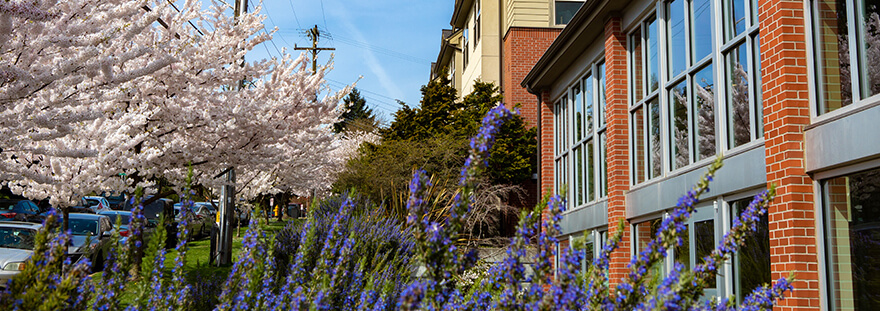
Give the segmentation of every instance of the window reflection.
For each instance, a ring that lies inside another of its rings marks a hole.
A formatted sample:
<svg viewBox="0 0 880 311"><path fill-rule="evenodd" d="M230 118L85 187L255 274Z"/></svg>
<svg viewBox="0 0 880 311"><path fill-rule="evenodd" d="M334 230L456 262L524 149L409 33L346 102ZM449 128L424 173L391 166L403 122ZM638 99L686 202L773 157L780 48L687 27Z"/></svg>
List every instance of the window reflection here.
<svg viewBox="0 0 880 311"><path fill-rule="evenodd" d="M683 72L687 66L686 61L686 57L687 53L686 49L685 22L685 0L676 0L667 4L668 20L668 26L667 30L669 39L668 38L670 60L669 58L670 77L674 77Z"/></svg>
<svg viewBox="0 0 880 311"><path fill-rule="evenodd" d="M737 252L734 257L734 272L733 287L738 305L749 294L755 289L771 282L771 270L769 232L769 227L768 216L765 214L759 219L755 230L747 232L743 245ZM739 217L751 202L751 198L748 198L730 203L732 217Z"/></svg>
<svg viewBox="0 0 880 311"><path fill-rule="evenodd" d="M743 145L751 140L750 125L751 122L749 102L749 90L747 56L747 50L744 43L731 51L730 55L727 56L728 96L728 113L729 143L731 147Z"/></svg>
<svg viewBox="0 0 880 311"><path fill-rule="evenodd" d="M833 287L830 291L832 303L837 310L872 310L880 303L880 168L828 180L823 183L825 212L827 255L829 279L833 281Z"/></svg>
<svg viewBox="0 0 880 311"><path fill-rule="evenodd" d="M713 67L709 65L698 72L694 77L694 95L696 115L694 116L696 125L695 130L693 135L698 138L696 144L698 160L713 157L716 152L715 121L715 108L713 73Z"/></svg>

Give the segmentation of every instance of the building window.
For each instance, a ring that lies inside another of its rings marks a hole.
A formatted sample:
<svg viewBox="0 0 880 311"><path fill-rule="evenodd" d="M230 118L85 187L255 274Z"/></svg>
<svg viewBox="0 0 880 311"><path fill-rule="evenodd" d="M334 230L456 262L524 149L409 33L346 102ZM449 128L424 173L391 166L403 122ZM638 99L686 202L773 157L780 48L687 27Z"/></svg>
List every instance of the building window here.
<svg viewBox="0 0 880 311"><path fill-rule="evenodd" d="M815 0L813 4L814 36L818 86L817 91L818 105L817 114L824 114L863 100L880 93L880 8L876 1Z"/></svg>
<svg viewBox="0 0 880 311"><path fill-rule="evenodd" d="M657 4L657 12L639 23L628 35L630 121L632 157L632 184L638 184L716 156L720 150L732 149L763 137L760 69L759 30L754 11L754 0L674 0ZM722 38L716 38L715 29L721 29ZM717 7L722 14L720 18L713 15Z"/></svg>
<svg viewBox="0 0 880 311"><path fill-rule="evenodd" d="M576 208L606 196L607 192L606 161L607 157L606 136L606 125L604 119L605 91L605 70L604 61L591 66L591 70L567 90L555 108L556 146L556 188L558 192L563 187L568 187L569 191L565 194L571 204Z"/></svg>
<svg viewBox="0 0 880 311"><path fill-rule="evenodd" d="M633 151L633 183L637 184L658 176L662 174L661 145L659 87L660 78L659 73L658 24L655 17L650 17L639 26L629 37L630 61L632 68L630 74L631 88L630 92L632 105L631 112Z"/></svg>
<svg viewBox="0 0 880 311"><path fill-rule="evenodd" d="M463 68L466 68L468 64L470 51L469 46L469 29L465 28L462 33L462 37L463 47L462 51L463 57Z"/></svg>
<svg viewBox="0 0 880 311"><path fill-rule="evenodd" d="M481 34L481 0L476 0L475 2L474 15L475 13L474 31L475 45L480 42Z"/></svg>
<svg viewBox="0 0 880 311"><path fill-rule="evenodd" d="M727 144L729 148L734 148L763 137L763 107L761 101L761 75L758 24L754 13L756 9L753 2L742 0L724 1L722 8L723 16L722 20L724 37L724 43L722 50L724 64L726 99Z"/></svg>
<svg viewBox="0 0 880 311"><path fill-rule="evenodd" d="M733 257L733 292L736 297L736 301L737 305L741 304L744 298L751 293L757 288L771 283L771 265L769 231L769 222L766 212L758 221L755 230L747 233L742 247ZM738 218L751 202L753 198L746 198L729 203L731 219Z"/></svg>
<svg viewBox="0 0 880 311"><path fill-rule="evenodd" d="M555 15L555 25L564 25L568 24L573 17L584 3L584 1L566 1L556 0L554 9Z"/></svg>
<svg viewBox="0 0 880 311"><path fill-rule="evenodd" d="M874 308L880 300L880 239L880 169L874 169L823 181L822 183L827 275L829 286L830 305L836 310L869 310Z"/></svg>

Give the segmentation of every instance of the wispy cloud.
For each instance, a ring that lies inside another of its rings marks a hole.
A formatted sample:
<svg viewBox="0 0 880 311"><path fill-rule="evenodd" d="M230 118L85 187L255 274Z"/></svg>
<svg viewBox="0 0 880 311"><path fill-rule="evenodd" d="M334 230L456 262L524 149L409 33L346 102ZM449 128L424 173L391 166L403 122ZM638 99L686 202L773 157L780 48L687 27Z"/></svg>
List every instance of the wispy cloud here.
<svg viewBox="0 0 880 311"><path fill-rule="evenodd" d="M372 51L365 49L363 50L366 67L375 75L380 84L387 94L394 98L404 98L403 93L398 86L389 75L378 59ZM352 35L354 39L360 42L369 42L360 30L351 22L352 18L347 10L345 5L336 1L327 1L333 4L329 6L333 8L333 14L338 15L338 19L341 23L346 32Z"/></svg>

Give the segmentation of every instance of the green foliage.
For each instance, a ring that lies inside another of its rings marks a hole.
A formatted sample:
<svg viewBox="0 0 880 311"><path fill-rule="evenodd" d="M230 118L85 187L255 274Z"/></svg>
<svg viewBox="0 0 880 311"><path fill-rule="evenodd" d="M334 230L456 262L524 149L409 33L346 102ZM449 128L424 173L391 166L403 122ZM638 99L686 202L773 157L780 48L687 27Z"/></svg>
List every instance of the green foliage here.
<svg viewBox="0 0 880 311"><path fill-rule="evenodd" d="M334 185L334 191L339 192L354 188L376 201L386 201L405 191L413 169L421 168L432 173L438 184L450 185L447 190L452 191L460 175L460 168L467 154L471 138L476 134L483 116L492 108L503 100L498 87L491 83L476 81L473 92L458 100L456 90L442 74L440 79L433 81L422 87L422 99L420 107L410 107L405 104L397 113L389 127L380 131L383 139L379 144L364 144L357 155L348 162ZM488 173L484 176L490 184L518 184L530 178L535 170L537 151L536 128L527 129L524 120L516 115L512 120L502 125L489 159Z"/></svg>
<svg viewBox="0 0 880 311"><path fill-rule="evenodd" d="M361 96L358 89L354 88L343 101L344 103L344 111L340 116L340 121L332 125L334 133L339 133L352 130L357 131L371 131L377 127L378 123L373 110L367 107L365 99Z"/></svg>

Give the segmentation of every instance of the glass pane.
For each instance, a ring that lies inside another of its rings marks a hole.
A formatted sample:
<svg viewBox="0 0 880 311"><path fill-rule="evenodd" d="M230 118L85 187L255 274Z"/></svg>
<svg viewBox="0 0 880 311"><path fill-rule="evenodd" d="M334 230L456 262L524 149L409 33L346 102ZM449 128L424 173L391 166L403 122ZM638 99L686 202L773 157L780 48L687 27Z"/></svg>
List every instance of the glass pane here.
<svg viewBox="0 0 880 311"><path fill-rule="evenodd" d="M683 72L687 66L686 61L686 57L687 53L686 49L685 16L685 0L676 0L667 4L668 20L668 24L667 28L669 48L669 59L670 77L673 77Z"/></svg>
<svg viewBox="0 0 880 311"><path fill-rule="evenodd" d="M751 140L751 136L749 95L750 87L748 83L749 76L747 60L747 49L744 43L733 49L730 54L726 56L727 62L728 98L727 111L728 131L728 143L731 148L739 146L748 142Z"/></svg>
<svg viewBox="0 0 880 311"><path fill-rule="evenodd" d="M862 98L866 98L876 94L880 93L880 13L880 1L876 0L856 1L862 8L862 13L859 28L860 46L859 48L860 66L859 70L862 78Z"/></svg>
<svg viewBox="0 0 880 311"><path fill-rule="evenodd" d="M595 182L594 161L594 152L593 141L589 140L586 144L586 152L585 156L586 160L585 164L586 172L585 171L586 184L587 202L595 200Z"/></svg>
<svg viewBox="0 0 880 311"><path fill-rule="evenodd" d="M725 28L725 39L729 40L733 38L744 31L746 27L745 12L745 4L744 0L728 0L725 6L724 22Z"/></svg>
<svg viewBox="0 0 880 311"><path fill-rule="evenodd" d="M680 263L685 267L682 271L690 271L692 268L690 258L690 225L685 225L685 228L681 236L682 240L682 244L674 247L673 257L675 262Z"/></svg>
<svg viewBox="0 0 880 311"><path fill-rule="evenodd" d="M695 109L697 114L695 118L696 127L694 133L696 140L697 155L699 160L712 157L716 154L716 146L715 107L713 66L709 65L698 72L693 78L694 88Z"/></svg>
<svg viewBox="0 0 880 311"><path fill-rule="evenodd" d="M562 101L562 107L561 105L562 111L561 126L560 130L562 134L562 143L561 147L563 152L567 150L570 147L568 137L569 129L568 98L564 97Z"/></svg>
<svg viewBox="0 0 880 311"><path fill-rule="evenodd" d="M586 78L583 81L584 106L585 122L584 127L587 134L585 135L589 136L593 131L593 104L594 100L593 81L592 77L588 74Z"/></svg>
<svg viewBox="0 0 880 311"><path fill-rule="evenodd" d="M818 64L821 83L821 88L819 113L826 113L851 104L853 99L852 94L851 74L849 48L850 41L848 33L846 5L846 0L817 0L816 24Z"/></svg>
<svg viewBox="0 0 880 311"><path fill-rule="evenodd" d="M648 93L652 92L658 89L660 80L659 73L659 52L658 41L659 37L656 19L652 19L647 24L648 31L646 35L648 68Z"/></svg>
<svg viewBox="0 0 880 311"><path fill-rule="evenodd" d="M755 109L756 121L755 121L757 128L756 133L756 137L759 138L763 137L764 128L763 127L763 106L762 73L761 60L760 41L759 36L753 37L754 45L753 62L754 62L753 66L755 86Z"/></svg>
<svg viewBox="0 0 880 311"><path fill-rule="evenodd" d="M582 150L580 146L574 149L575 168L574 175L574 181L573 179L576 201L576 207L584 203L584 187L582 179L583 165Z"/></svg>
<svg viewBox="0 0 880 311"><path fill-rule="evenodd" d="M670 139L672 144L671 149L672 155L671 164L673 170L688 165L690 161L688 138L688 105L686 83L687 82L683 81L671 89L670 100L671 105L670 110L671 114L670 119Z"/></svg>
<svg viewBox="0 0 880 311"><path fill-rule="evenodd" d="M575 142L582 140L584 135L583 122L583 104L580 89L577 85L572 90L571 95L573 99L574 113L574 127Z"/></svg>
<svg viewBox="0 0 880 311"><path fill-rule="evenodd" d="M640 101L644 95L644 70L642 44L642 37L641 28L637 28L629 37L630 45L631 67L633 70L631 83L633 98L632 97L633 103Z"/></svg>
<svg viewBox="0 0 880 311"><path fill-rule="evenodd" d="M695 63L710 55L712 51L714 33L714 29L712 19L712 11L711 4L712 0L693 0L692 5L692 22L690 25L690 30L692 34L691 41L693 48L693 62Z"/></svg>
<svg viewBox="0 0 880 311"><path fill-rule="evenodd" d="M743 299L755 289L771 282L771 269L769 235L769 227L768 216L765 214L759 219L756 230L748 232L745 236L744 244L748 247L741 247L735 256L734 271L734 290L737 300L737 304L741 303ZM751 198L748 198L731 203L733 217L739 218L742 213L750 204Z"/></svg>
<svg viewBox="0 0 880 311"><path fill-rule="evenodd" d="M600 184L599 187L600 191L599 196L601 197L605 197L607 193L607 157L607 146L605 132L601 132L599 136L601 149L599 153L599 164L600 168L599 175Z"/></svg>
<svg viewBox="0 0 880 311"><path fill-rule="evenodd" d="M584 2L582 1L555 1L555 21L556 25L563 25L567 24L579 9Z"/></svg>
<svg viewBox="0 0 880 311"><path fill-rule="evenodd" d="M606 87L605 70L605 66L604 62L597 65L597 77L598 91L597 102L598 108L597 112L598 124L599 127L603 127L605 124L605 116L604 118L606 99Z"/></svg>
<svg viewBox="0 0 880 311"><path fill-rule="evenodd" d="M660 117L660 104L656 99L648 104L649 113L648 126L650 133L649 149L650 157L650 178L652 178L660 176L662 172L661 152Z"/></svg>
<svg viewBox="0 0 880 311"><path fill-rule="evenodd" d="M555 167L556 189L556 193L557 195L561 195L561 189L564 183L564 181L561 176L562 176L561 173L563 169L561 165L561 161L562 160L558 159L555 162Z"/></svg>
<svg viewBox="0 0 880 311"><path fill-rule="evenodd" d="M714 250L715 246L714 221L709 219L708 221L696 222L694 225L694 237L695 263L699 264L703 263L703 259ZM712 289L716 288L716 284L710 282L706 289Z"/></svg>
<svg viewBox="0 0 880 311"><path fill-rule="evenodd" d="M646 180L645 168L646 154L645 156L646 141L644 123L644 111L643 107L640 107L634 111L632 118L633 140L635 142L633 146L633 152L635 155L635 161L633 169L633 173L634 183L638 184Z"/></svg>
<svg viewBox="0 0 880 311"><path fill-rule="evenodd" d="M829 180L824 183L826 232L828 278L832 280L831 301L836 310L874 310L880 300L880 237L880 169L871 170Z"/></svg>
<svg viewBox="0 0 880 311"><path fill-rule="evenodd" d="M635 237L637 249L639 253L647 246L649 242L655 238L661 224L661 219L656 219L644 222L643 222L636 225L635 230ZM648 273L645 278L646 280L646 286L651 287L659 286L663 276L663 261L661 260L649 269Z"/></svg>

